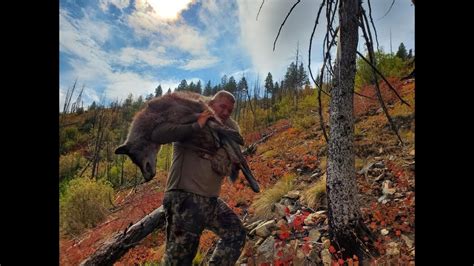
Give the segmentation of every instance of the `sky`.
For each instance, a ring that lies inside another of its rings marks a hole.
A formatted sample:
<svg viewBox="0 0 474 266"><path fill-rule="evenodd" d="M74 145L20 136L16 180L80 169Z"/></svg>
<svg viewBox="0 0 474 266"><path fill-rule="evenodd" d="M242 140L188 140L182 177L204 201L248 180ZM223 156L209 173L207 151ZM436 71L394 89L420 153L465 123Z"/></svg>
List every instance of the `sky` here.
<svg viewBox="0 0 474 266"><path fill-rule="evenodd" d="M257 20L257 14L262 3L260 0L83 0L60 0L59 20L60 26L60 46L59 56L60 70L59 107L61 112L67 90L77 81L76 91L84 87L82 99L85 108L93 102L106 104L111 101L123 100L131 93L134 98L154 93L156 86L161 85L164 91L176 88L182 79L195 83L200 80L203 87L210 79L212 87L220 82L223 75L233 76L238 82L244 75L251 89L257 81L262 87L268 72L272 73L274 82L282 80L289 64L295 60L298 46L300 58L307 70L309 41L316 16L321 0L303 0L296 6L283 28L273 51L273 44L279 28L290 8L297 1L283 0L265 0ZM372 12L380 46L385 52L390 52L390 35L394 54L397 50L402 41L407 49L414 50L414 6L410 0L377 0L371 2ZM325 19L322 15L313 40L311 66L313 73L322 65L322 42L324 35ZM364 52L363 43L360 38L358 51ZM77 91L73 96L73 102L77 96ZM367 0L363 4L367 9Z"/></svg>

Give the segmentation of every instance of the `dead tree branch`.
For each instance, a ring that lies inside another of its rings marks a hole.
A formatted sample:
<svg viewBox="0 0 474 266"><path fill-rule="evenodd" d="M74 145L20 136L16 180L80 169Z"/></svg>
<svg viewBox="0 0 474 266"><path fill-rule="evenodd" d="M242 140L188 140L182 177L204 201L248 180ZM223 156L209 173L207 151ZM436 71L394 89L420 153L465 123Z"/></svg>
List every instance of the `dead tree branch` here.
<svg viewBox="0 0 474 266"><path fill-rule="evenodd" d="M398 130L391 117L389 114L382 96L378 83L377 74L374 67L373 69L372 67L373 73L373 81L375 85L376 93L380 104L391 127L391 128L394 132L402 145L403 145L403 141L400 136L398 132ZM360 20L360 26L362 30L364 38L365 38L369 54L370 64L372 65L376 65L375 60L375 54L373 48L373 44L366 30L366 26L368 27L367 19L365 15L364 10L362 10ZM365 19L365 24L364 21L362 15Z"/></svg>
<svg viewBox="0 0 474 266"><path fill-rule="evenodd" d="M111 265L127 252L128 250L136 245L144 238L155 230L160 229L165 225L165 216L163 206L161 206L152 212L133 225L127 228L124 232L119 232L107 241L90 256L80 263L81 266L93 265Z"/></svg>
<svg viewBox="0 0 474 266"><path fill-rule="evenodd" d="M298 0L291 8L287 15L286 16L280 27L278 31L278 33L274 41L273 47L273 51L275 51L275 46L279 36L281 32L281 30L289 16L293 10L296 6L297 5L299 4L301 0Z"/></svg>
<svg viewBox="0 0 474 266"><path fill-rule="evenodd" d="M257 14L256 19L258 22L258 17L261 10L264 4L264 1L266 0L262 0L262 2L259 9Z"/></svg>

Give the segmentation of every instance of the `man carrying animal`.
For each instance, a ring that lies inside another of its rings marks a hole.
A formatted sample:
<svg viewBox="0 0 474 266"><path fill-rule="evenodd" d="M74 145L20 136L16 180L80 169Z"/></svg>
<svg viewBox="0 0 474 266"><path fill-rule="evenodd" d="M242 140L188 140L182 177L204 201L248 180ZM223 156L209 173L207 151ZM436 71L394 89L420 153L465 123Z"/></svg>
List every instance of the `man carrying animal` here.
<svg viewBox="0 0 474 266"><path fill-rule="evenodd" d="M209 262L210 265L234 265L241 253L246 240L246 231L239 218L223 200L219 198L223 178L231 173L232 164L225 150L216 143L211 131L206 125L209 119L219 120L227 126L239 131L238 125L230 117L234 107L235 99L233 95L226 91L219 91L208 103L210 109L200 113L196 122L188 124L182 124L164 123L154 130L154 134L160 136L162 142L173 142L173 160L168 178L163 202L166 218L166 250L162 261L164 265L191 265L197 251L200 237L204 229L210 230L217 234L220 238Z"/></svg>

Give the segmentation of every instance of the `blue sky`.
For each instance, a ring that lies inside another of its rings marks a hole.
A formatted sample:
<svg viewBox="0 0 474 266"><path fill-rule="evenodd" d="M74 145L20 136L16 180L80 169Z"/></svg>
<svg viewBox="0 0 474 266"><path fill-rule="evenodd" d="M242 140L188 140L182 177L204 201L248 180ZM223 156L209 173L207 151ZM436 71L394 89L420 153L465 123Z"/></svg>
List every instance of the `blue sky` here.
<svg viewBox="0 0 474 266"><path fill-rule="evenodd" d="M124 100L131 92L135 97L152 93L160 83L164 90L175 88L182 79L196 82L200 80L204 86L209 79L212 85L219 83L223 75L232 76L238 81L244 74L251 88L258 79L262 85L268 72L272 73L275 82L282 79L289 63L295 59L297 43L306 69L308 48L315 15L322 0L302 0L288 19L281 33L274 52L273 42L284 17L295 1L283 0L266 0L257 21L256 16L262 1L258 0L97 0L60 0L59 18L60 22L60 109L61 111L67 89L71 87L76 79L79 87L85 87L82 97L85 107L94 101ZM386 51L390 51L390 31L392 39L392 49L395 53L402 41L408 49L414 49L414 7L409 0L396 0L390 12L384 17L393 0L377 0L371 2L373 15L381 47ZM313 44L312 70L321 66L324 20L320 20ZM360 40L359 50L363 52L363 44Z"/></svg>

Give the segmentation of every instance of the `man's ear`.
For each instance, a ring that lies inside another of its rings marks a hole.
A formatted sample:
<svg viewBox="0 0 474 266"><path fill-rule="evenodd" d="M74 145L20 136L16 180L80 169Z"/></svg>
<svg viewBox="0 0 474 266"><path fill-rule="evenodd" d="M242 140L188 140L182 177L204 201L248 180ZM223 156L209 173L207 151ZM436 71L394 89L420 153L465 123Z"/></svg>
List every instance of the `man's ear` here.
<svg viewBox="0 0 474 266"><path fill-rule="evenodd" d="M117 149L116 147L115 154L128 154L129 150L128 146L125 144L120 145Z"/></svg>

